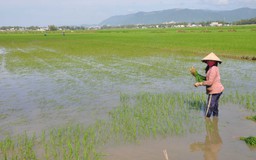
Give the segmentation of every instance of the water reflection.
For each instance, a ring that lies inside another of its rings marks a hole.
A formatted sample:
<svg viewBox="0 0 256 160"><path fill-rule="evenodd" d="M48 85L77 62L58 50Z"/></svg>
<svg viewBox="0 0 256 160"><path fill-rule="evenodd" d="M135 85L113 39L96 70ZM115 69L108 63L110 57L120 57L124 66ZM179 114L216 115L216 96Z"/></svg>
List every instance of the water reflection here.
<svg viewBox="0 0 256 160"><path fill-rule="evenodd" d="M2 55L1 65L0 72L5 72L6 70L5 65L6 67L6 62L5 57L6 56Z"/></svg>
<svg viewBox="0 0 256 160"><path fill-rule="evenodd" d="M207 118L205 119L206 133L205 142L197 142L190 145L190 148L192 152L198 151L202 151L204 154L204 159L207 160L217 160L218 158L218 154L220 150L222 145L222 141L221 137L219 133L218 126L218 118L216 117L212 118L214 119Z"/></svg>

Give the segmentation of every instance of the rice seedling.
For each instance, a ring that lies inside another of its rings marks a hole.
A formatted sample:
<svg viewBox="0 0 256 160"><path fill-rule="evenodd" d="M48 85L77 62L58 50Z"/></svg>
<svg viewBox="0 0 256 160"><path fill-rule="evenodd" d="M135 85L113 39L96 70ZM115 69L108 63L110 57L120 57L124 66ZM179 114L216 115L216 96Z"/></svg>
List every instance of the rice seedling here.
<svg viewBox="0 0 256 160"><path fill-rule="evenodd" d="M52 33L46 37L40 34L33 33L19 34L0 34L0 44L1 52L7 52L2 59L2 71L9 73L5 80L6 84L0 83L1 87L12 90L10 80L16 79L21 84L15 86L23 87L29 91L26 98L39 110L40 120L53 119L65 112L62 125L46 128L40 133L31 135L25 132L23 134L3 136L0 142L0 159L80 159L93 160L102 159L104 155L97 150L108 143L136 143L145 138L170 137L174 135L184 135L203 131L204 121L200 114L201 109L205 106L206 95L194 93L192 84L193 78L189 79L188 66L183 63L192 64L198 62L197 58L206 52L215 50L225 56L253 56L255 51L254 39L256 32L250 32L251 27L245 28L236 27L237 32L228 32L227 28L223 28L223 33L212 27L210 32L203 32L199 29L186 29L186 32L179 33L174 29L154 30L104 30L92 32L86 31L76 33L67 33L65 37ZM246 88L253 88L254 78L250 76L255 71L247 69L256 66L252 63L234 75L224 75L227 91L223 95L220 102L222 104L228 103L239 104L252 112L256 111L255 99L256 93L252 91L247 93L240 92L240 88L247 91L239 82L239 88L229 81L238 75L242 75L243 79L248 81ZM104 111L108 117L104 119L100 117L88 124L81 123L75 120L71 123L67 120L72 113L84 111L81 118L86 119L85 112L96 117L101 109L105 109L105 101L100 98L108 99L111 94L118 98L120 92L119 101ZM19 99L19 95L12 92L9 99L1 99L1 109L0 120L9 120L11 113L26 112L13 107L21 104L11 104L2 110L3 106L13 99ZM20 116L9 124L15 125L23 125L28 123L32 120L24 116ZM100 109L95 106L92 100L101 101ZM243 70L249 70L246 74Z"/></svg>
<svg viewBox="0 0 256 160"><path fill-rule="evenodd" d="M0 114L0 119L4 119L8 117L8 115L6 114Z"/></svg>
<svg viewBox="0 0 256 160"><path fill-rule="evenodd" d="M222 99L222 103L228 103L226 102L237 104L239 104L243 106L249 110L253 111L254 113L256 110L255 99L256 93L254 92L251 93L249 92L241 94L240 95L238 91L234 92L230 92L230 94L228 95L224 95Z"/></svg>
<svg viewBox="0 0 256 160"><path fill-rule="evenodd" d="M166 136L176 134L174 135L186 134L192 130L195 126L202 122L200 117L192 118L189 109L190 104L185 104L185 97L180 94L178 96L171 94L159 94L141 93L135 96L130 96L122 94L120 97L123 103L118 107L110 112L110 121L98 121L89 127L85 127L80 124L76 125L71 124L61 128L52 129L50 132L43 131L41 136L36 137L34 134L31 138L25 133L15 138L8 137L1 141L1 157L13 158L15 157L24 159L100 159L101 153L97 152L96 148L107 143L120 142L138 142L140 138L147 137L155 137L159 135ZM197 128L194 132L198 131L198 126Z"/></svg>
<svg viewBox="0 0 256 160"><path fill-rule="evenodd" d="M256 137L252 136L248 136L250 137L240 137L240 141L241 140L245 141L245 143L251 146L256 146Z"/></svg>
<svg viewBox="0 0 256 160"><path fill-rule="evenodd" d="M32 135L32 137L27 135L27 133L16 137L7 137L0 142L0 146L1 152L0 157L10 159L61 159L101 159L104 154L97 152L97 148L108 143L125 143L138 142L142 139L148 137L154 138L160 136L182 135L185 134L199 132L204 129L199 127L204 125L203 117L199 116L200 108L198 105L204 105L203 99L201 94L197 94L191 93L187 94L179 93L174 94L172 93L159 94L147 93L137 93L139 94L130 96L126 94L120 94L121 105L113 110L109 113L109 120L105 121L99 120L90 126L86 127L81 124L68 124L63 127L53 129L49 131L43 131L40 136Z"/></svg>
<svg viewBox="0 0 256 160"><path fill-rule="evenodd" d="M249 120L252 120L256 122L256 115L252 116L249 116L245 117Z"/></svg>

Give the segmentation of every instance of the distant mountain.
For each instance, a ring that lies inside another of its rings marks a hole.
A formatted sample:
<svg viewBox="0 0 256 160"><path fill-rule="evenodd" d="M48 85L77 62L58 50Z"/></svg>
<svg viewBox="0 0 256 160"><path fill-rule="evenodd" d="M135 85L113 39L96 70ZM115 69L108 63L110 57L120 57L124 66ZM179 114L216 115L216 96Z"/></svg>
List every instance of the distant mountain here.
<svg viewBox="0 0 256 160"><path fill-rule="evenodd" d="M101 22L100 25L107 25L116 26L120 25L139 24L158 24L166 22L173 22L171 21L178 22L196 22L217 21L234 22L242 19L246 19L255 18L256 16L256 9L246 8L238 8L240 9L230 10L225 10L221 11L213 10L189 9L172 9L159 11L145 12L140 12L132 14L124 15L113 16Z"/></svg>

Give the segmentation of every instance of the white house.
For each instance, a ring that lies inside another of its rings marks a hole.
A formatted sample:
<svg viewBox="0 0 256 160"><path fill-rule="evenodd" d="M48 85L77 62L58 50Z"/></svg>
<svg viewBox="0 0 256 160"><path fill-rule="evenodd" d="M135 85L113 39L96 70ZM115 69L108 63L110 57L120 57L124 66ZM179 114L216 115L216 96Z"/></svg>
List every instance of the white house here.
<svg viewBox="0 0 256 160"><path fill-rule="evenodd" d="M210 26L217 26L218 27L224 25L218 22L211 22Z"/></svg>

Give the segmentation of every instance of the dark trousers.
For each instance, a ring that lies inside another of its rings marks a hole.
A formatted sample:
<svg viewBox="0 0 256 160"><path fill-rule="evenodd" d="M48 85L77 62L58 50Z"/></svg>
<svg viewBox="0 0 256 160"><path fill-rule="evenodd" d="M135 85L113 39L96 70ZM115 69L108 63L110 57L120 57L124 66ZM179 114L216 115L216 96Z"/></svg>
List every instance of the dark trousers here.
<svg viewBox="0 0 256 160"><path fill-rule="evenodd" d="M208 97L206 109L206 114L205 112L206 117L211 117L211 115L212 115L217 117L218 115L218 111L219 111L218 109L219 99L222 93L222 92L218 94L209 94Z"/></svg>

